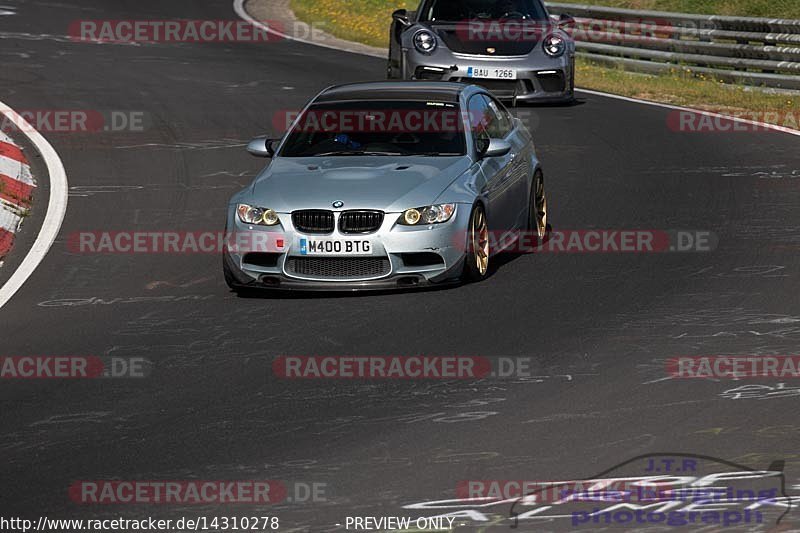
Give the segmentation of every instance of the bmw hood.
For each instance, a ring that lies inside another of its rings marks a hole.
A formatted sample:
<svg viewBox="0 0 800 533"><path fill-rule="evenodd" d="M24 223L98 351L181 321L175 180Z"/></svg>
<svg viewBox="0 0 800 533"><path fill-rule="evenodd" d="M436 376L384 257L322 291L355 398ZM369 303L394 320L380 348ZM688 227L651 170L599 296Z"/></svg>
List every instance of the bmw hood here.
<svg viewBox="0 0 800 533"><path fill-rule="evenodd" d="M389 212L399 212L412 207L418 207L430 204L457 178L470 168L471 162L467 156L455 157L400 157L338 156L321 160L317 158L276 158L253 183L251 200L258 205L286 213L301 209L333 209L333 202L342 202L340 209L374 209Z"/></svg>

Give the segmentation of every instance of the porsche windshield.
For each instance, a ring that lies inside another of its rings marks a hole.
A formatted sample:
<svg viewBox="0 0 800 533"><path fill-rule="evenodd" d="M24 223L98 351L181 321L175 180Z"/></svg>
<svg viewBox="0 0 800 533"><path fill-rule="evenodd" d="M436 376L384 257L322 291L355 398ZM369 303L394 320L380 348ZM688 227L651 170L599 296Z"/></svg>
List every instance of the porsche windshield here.
<svg viewBox="0 0 800 533"><path fill-rule="evenodd" d="M430 0L422 11L420 20L424 22L455 22L467 20L494 20L513 19L535 21L548 21L548 14L539 0Z"/></svg>
<svg viewBox="0 0 800 533"><path fill-rule="evenodd" d="M466 145L463 121L459 106L454 103L406 101L369 101L365 102L340 102L315 104L307 109L294 124L279 155L285 157L337 156L357 155L382 156L455 156L466 155Z"/></svg>

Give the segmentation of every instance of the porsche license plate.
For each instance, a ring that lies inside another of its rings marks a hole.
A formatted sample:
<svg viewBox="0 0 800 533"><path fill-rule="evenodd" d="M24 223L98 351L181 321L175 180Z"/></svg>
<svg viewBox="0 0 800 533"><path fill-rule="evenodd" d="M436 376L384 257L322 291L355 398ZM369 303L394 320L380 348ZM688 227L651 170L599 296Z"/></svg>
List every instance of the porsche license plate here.
<svg viewBox="0 0 800 533"><path fill-rule="evenodd" d="M312 239L302 238L300 241L300 255L372 255L372 245L369 240L359 239Z"/></svg>
<svg viewBox="0 0 800 533"><path fill-rule="evenodd" d="M517 78L517 71L514 69L499 68L479 67L468 67L467 76L471 78L493 79L516 80Z"/></svg>

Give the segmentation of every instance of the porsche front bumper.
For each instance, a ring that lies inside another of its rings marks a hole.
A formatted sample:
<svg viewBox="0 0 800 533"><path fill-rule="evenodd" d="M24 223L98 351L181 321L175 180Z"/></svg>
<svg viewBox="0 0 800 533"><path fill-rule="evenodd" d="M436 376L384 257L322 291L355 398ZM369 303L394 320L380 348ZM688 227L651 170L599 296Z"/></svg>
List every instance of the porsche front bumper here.
<svg viewBox="0 0 800 533"><path fill-rule="evenodd" d="M567 54L557 58L548 57L541 51L522 56L491 57L493 56L459 54L444 50L439 50L431 55L424 55L412 50L403 50L404 57L402 74L404 79L471 83L485 87L500 99L531 102L538 101L542 102L566 100L571 98L574 56ZM470 76L470 67L479 67L491 69L515 69L517 80L507 80L476 78Z"/></svg>

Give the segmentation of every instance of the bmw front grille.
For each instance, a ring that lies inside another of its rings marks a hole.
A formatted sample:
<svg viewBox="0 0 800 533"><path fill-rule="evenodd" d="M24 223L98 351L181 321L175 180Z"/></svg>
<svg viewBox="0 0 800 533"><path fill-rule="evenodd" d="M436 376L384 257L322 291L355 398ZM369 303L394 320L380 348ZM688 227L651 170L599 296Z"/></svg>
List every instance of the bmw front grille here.
<svg viewBox="0 0 800 533"><path fill-rule="evenodd" d="M354 211L345 211L340 215L339 222L339 231L346 234L360 234L371 233L377 231L383 223L384 213L380 211L352 210Z"/></svg>
<svg viewBox="0 0 800 533"><path fill-rule="evenodd" d="M340 232L344 234L366 234L378 231L383 223L384 215L383 211L363 210L342 211L338 223ZM334 212L326 210L300 210L292 213L292 223L298 231L308 234L329 234L333 232L335 224Z"/></svg>
<svg viewBox="0 0 800 533"><path fill-rule="evenodd" d="M294 211L291 216L294 227L300 232L310 234L328 234L333 232L334 226L334 215L332 211L322 210L302 210L298 211Z"/></svg>

